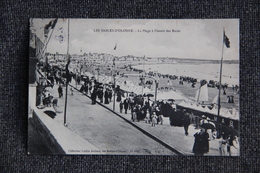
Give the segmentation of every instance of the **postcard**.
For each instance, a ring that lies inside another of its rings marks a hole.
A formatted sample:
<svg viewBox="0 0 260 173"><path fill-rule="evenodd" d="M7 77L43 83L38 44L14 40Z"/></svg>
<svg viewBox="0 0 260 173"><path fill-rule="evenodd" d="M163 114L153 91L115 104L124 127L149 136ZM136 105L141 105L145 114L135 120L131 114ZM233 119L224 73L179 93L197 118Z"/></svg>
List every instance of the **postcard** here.
<svg viewBox="0 0 260 173"><path fill-rule="evenodd" d="M101 155L151 155L222 156L240 156L239 117L239 19L70 19L52 18L44 19L34 18L30 20L29 56L28 150L28 154Z"/></svg>

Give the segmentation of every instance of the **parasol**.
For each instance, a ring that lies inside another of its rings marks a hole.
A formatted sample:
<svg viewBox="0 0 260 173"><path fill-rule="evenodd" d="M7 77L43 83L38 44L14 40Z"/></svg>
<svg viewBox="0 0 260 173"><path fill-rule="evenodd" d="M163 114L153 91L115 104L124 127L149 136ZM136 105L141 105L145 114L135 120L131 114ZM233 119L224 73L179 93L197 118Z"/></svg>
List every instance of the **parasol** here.
<svg viewBox="0 0 260 173"><path fill-rule="evenodd" d="M176 101L173 99L168 99L168 101L172 102Z"/></svg>
<svg viewBox="0 0 260 173"><path fill-rule="evenodd" d="M229 135L232 136L239 136L239 134L237 130L233 129L232 128L229 132Z"/></svg>
<svg viewBox="0 0 260 173"><path fill-rule="evenodd" d="M227 127L226 132L228 135L233 136L239 136L239 134L237 130L232 127L228 126L230 127Z"/></svg>
<svg viewBox="0 0 260 173"><path fill-rule="evenodd" d="M149 93L150 94L146 94L147 97L154 97L154 95Z"/></svg>
<svg viewBox="0 0 260 173"><path fill-rule="evenodd" d="M206 129L215 129L216 128L214 124L212 123L204 123L199 127Z"/></svg>

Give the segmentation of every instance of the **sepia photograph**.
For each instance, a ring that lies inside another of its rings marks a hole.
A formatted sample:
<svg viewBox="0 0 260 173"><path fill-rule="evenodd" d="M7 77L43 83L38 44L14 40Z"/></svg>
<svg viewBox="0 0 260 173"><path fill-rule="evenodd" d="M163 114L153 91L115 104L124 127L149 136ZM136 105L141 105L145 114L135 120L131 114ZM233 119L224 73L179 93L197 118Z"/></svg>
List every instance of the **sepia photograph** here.
<svg viewBox="0 0 260 173"><path fill-rule="evenodd" d="M240 137L239 133L240 125L239 96L240 92L239 73L239 19L96 19L30 18L29 51L28 116L28 154L67 155L160 155L175 156L179 155L190 156L240 156Z"/></svg>

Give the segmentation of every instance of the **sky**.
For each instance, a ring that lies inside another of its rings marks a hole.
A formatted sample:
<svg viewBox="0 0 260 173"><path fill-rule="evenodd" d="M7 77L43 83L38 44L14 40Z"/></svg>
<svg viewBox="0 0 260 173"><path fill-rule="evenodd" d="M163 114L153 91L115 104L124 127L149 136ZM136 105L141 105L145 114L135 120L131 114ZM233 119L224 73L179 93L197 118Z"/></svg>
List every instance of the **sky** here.
<svg viewBox="0 0 260 173"><path fill-rule="evenodd" d="M68 19L59 19L54 29L49 32L48 36L49 42L48 41L46 52L55 53L57 52L65 54L67 51L71 54L96 53L105 53L117 56L125 56L130 55L152 57L167 57L217 60L221 59L223 47L223 57L226 60L239 60L239 19ZM31 29L44 43L44 27L51 19L32 19L31 25ZM230 42L230 49L223 46L223 29ZM159 30L165 32L156 32ZM116 50L113 49L116 44ZM166 33L166 30L171 31ZM61 36L64 38L61 40ZM69 21L69 30L68 28Z"/></svg>

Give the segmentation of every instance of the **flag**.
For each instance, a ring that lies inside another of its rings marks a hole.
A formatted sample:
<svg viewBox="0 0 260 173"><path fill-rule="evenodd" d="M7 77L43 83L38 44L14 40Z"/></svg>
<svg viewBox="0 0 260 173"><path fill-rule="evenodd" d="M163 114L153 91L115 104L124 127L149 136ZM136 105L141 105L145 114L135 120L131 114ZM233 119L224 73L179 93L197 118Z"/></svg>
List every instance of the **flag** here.
<svg viewBox="0 0 260 173"><path fill-rule="evenodd" d="M40 61L41 55L43 53L41 53L43 50L45 45L44 44L35 34L35 44L36 52L36 56Z"/></svg>
<svg viewBox="0 0 260 173"><path fill-rule="evenodd" d="M46 55L45 60L46 66L48 63L48 56Z"/></svg>
<svg viewBox="0 0 260 173"><path fill-rule="evenodd" d="M117 47L117 43L114 48L115 51Z"/></svg>
<svg viewBox="0 0 260 173"><path fill-rule="evenodd" d="M45 25L44 30L44 36L47 37L48 37L48 34L50 30L54 28L58 20L59 19L54 19L55 20L51 20L49 23Z"/></svg>
<svg viewBox="0 0 260 173"><path fill-rule="evenodd" d="M195 98L195 99L197 102L202 101L208 101L208 89L207 84L205 84L199 88L196 93Z"/></svg>
<svg viewBox="0 0 260 173"><path fill-rule="evenodd" d="M224 35L223 38L224 36L223 41L227 48L230 48L230 43L229 39L225 34L225 33L224 31Z"/></svg>

